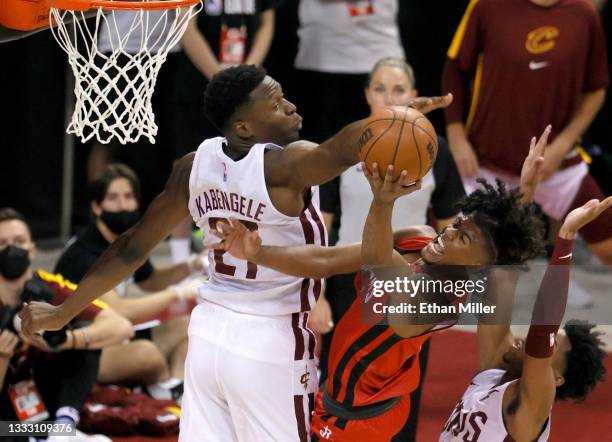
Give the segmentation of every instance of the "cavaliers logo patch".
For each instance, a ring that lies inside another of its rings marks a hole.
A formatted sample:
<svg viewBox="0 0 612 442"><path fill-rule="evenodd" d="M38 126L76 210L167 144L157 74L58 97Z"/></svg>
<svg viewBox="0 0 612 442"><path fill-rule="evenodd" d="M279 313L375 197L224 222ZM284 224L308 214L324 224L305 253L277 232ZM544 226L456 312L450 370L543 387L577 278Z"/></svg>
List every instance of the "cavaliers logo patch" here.
<svg viewBox="0 0 612 442"><path fill-rule="evenodd" d="M555 45L555 39L559 34L559 30L553 26L544 26L533 30L528 33L526 38L525 47L527 51L533 54L540 54L551 50Z"/></svg>

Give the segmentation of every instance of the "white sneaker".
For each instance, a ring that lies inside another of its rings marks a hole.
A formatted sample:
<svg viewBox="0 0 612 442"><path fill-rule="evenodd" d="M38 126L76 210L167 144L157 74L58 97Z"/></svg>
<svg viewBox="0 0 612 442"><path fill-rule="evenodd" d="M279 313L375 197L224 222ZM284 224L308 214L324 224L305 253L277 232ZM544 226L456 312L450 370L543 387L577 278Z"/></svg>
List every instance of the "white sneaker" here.
<svg viewBox="0 0 612 442"><path fill-rule="evenodd" d="M67 436L51 436L47 438L47 442L112 442L112 440L106 436L100 434L88 435L76 429L76 435Z"/></svg>
<svg viewBox="0 0 612 442"><path fill-rule="evenodd" d="M576 282L574 278L570 276L570 279L568 289L568 306L579 309L585 309L591 307L593 304L593 299L591 294L589 293Z"/></svg>

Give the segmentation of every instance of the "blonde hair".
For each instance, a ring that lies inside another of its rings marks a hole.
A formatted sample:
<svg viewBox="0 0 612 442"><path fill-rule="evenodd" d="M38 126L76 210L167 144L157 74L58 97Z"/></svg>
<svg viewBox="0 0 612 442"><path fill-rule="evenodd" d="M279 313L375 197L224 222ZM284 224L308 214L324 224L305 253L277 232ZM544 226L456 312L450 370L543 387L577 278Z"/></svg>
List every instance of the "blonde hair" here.
<svg viewBox="0 0 612 442"><path fill-rule="evenodd" d="M372 79L377 70L383 67L393 67L402 69L408 78L410 82L412 87L415 88L415 78L414 71L411 65L404 60L399 58L393 57L385 57L376 62L376 63L370 72L368 76L367 84L368 88Z"/></svg>

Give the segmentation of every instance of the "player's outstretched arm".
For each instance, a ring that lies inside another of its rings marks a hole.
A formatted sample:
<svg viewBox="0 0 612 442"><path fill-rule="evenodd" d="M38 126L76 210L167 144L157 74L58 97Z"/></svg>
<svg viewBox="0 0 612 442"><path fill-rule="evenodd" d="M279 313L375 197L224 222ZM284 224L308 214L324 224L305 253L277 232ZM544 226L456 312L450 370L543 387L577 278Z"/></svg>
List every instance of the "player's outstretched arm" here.
<svg viewBox="0 0 612 442"><path fill-rule="evenodd" d="M560 230L552 257L543 279L533 308L532 321L525 345L526 354L518 387L519 403L517 412L507 418L510 435L516 440L532 440L537 437L549 413L554 401L557 384L560 380L553 371L552 364L557 332L565 312L569 279L569 269L573 239L578 230L595 219L605 210L612 206L612 196L602 201L592 200L568 214Z"/></svg>
<svg viewBox="0 0 612 442"><path fill-rule="evenodd" d="M281 186L288 182L290 187L300 190L306 187L324 184L339 175L349 167L359 162L359 142L366 120L359 120L343 128L336 135L319 145L306 141L299 141L289 144L278 157L276 161L268 161L265 167L271 167L280 173L272 174L266 173L266 177L276 175ZM423 113L448 106L452 100L452 94L439 97L421 97L413 99L406 103L406 106L412 107ZM277 183L267 183L272 186Z"/></svg>
<svg viewBox="0 0 612 442"><path fill-rule="evenodd" d="M540 172L541 167L544 161L544 156L549 137L551 130L551 125L548 125L536 142L536 137L532 137L528 155L524 161L521 172L520 181L520 189L522 194L521 203L524 205L530 204L533 200Z"/></svg>
<svg viewBox="0 0 612 442"><path fill-rule="evenodd" d="M221 220L217 224L216 229L211 232L222 241L210 247L214 249L224 250L236 257L264 266L289 275L308 278L326 278L336 274L352 273L358 271L361 265L361 244L330 247L310 245L286 247L266 246L262 245L261 240L257 231L249 231L238 219L230 218L231 225Z"/></svg>
<svg viewBox="0 0 612 442"><path fill-rule="evenodd" d="M97 261L78 286L77 290L62 304L55 306L43 303L32 303L24 307L21 312L23 330L26 335L31 335L40 330L59 330L95 299L114 288L118 284L132 274L138 267L142 265L155 245L166 237L174 226L188 215L189 181L194 152L177 161L163 192L153 201L139 222L132 228L118 238Z"/></svg>

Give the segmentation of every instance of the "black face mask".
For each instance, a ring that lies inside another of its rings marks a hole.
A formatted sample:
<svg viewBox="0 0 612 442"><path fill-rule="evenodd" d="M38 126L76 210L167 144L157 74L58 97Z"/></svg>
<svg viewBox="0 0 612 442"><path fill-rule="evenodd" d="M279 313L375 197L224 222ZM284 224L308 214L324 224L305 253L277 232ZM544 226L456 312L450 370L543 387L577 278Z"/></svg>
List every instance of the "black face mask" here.
<svg viewBox="0 0 612 442"><path fill-rule="evenodd" d="M30 265L29 252L22 248L10 245L0 251L0 274L7 279L18 279L24 274Z"/></svg>
<svg viewBox="0 0 612 442"><path fill-rule="evenodd" d="M139 219L139 213L138 209L133 211L127 211L111 212L103 211L100 218L114 234L120 235L135 225Z"/></svg>

